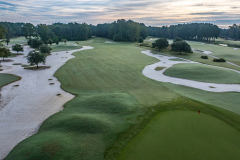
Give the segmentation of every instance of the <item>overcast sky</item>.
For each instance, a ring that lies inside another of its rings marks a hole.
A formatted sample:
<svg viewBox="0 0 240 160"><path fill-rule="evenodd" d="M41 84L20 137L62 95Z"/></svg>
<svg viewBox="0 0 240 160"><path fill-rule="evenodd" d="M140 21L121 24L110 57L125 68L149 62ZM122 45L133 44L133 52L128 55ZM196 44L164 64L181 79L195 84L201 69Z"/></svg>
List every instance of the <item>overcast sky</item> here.
<svg viewBox="0 0 240 160"><path fill-rule="evenodd" d="M165 0L116 0L91 0L93 1L85 0L13 0L0 0L0 21L21 22L30 22L34 24L46 23L48 24L56 22L61 22L65 23L70 22L76 22L81 23L85 22L89 24L95 24L107 22L112 22L118 19L131 19L135 21L145 23L146 25L157 26L191 22L207 22L217 24L222 28L226 28L234 23L240 24L240 4L239 0Z"/></svg>

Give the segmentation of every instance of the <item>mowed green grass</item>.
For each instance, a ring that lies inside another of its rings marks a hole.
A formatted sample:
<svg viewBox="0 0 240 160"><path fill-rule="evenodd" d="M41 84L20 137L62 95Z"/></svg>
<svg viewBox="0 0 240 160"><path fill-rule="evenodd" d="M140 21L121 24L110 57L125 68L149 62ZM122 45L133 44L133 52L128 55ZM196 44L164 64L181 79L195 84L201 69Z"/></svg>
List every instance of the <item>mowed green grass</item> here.
<svg viewBox="0 0 240 160"><path fill-rule="evenodd" d="M3 87L3 86L18 80L21 78L19 77L14 75L2 73L0 73L0 88Z"/></svg>
<svg viewBox="0 0 240 160"><path fill-rule="evenodd" d="M119 160L153 160L157 159L176 160L176 159L181 160L218 160L235 159L239 159L240 155L239 149L240 147L240 132L236 130L226 123L216 118L203 113L198 114L198 112L188 111L174 110L176 111L168 111L162 112L156 115L144 129L135 137L134 137L124 149L120 156Z"/></svg>
<svg viewBox="0 0 240 160"><path fill-rule="evenodd" d="M129 126L137 122L136 117L143 114L151 106L163 102L168 102L180 97L183 95L187 97L198 94L194 99L198 99L199 94L206 96L200 100L206 103L216 102L217 106L238 112L239 114L239 100L235 97L239 97L240 93L217 93L205 92L187 87L165 83L157 82L147 78L142 75L142 69L147 65L158 62L159 60L149 57L141 53L142 49L138 47L135 43L123 43L105 44L106 39L94 38L80 43L81 46L93 46L94 50L88 50L80 52L74 53L76 57L68 62L56 72L55 76L61 81L63 89L76 95L74 99L68 102L65 106L64 110L52 116L45 121L40 128L38 133L22 142L16 146L6 159L92 159L96 160L100 159L104 159L104 153L106 149L112 146L120 133L128 130ZM217 112L223 113L234 119L238 119L238 115L215 108ZM237 122L234 127L239 127ZM208 139L208 137L203 137L203 139ZM121 141L122 145L126 142ZM184 102L190 99L186 98ZM205 108L209 107L203 104Z"/></svg>
<svg viewBox="0 0 240 160"><path fill-rule="evenodd" d="M169 68L163 73L168 76L186 79L198 81L216 83L228 83L232 84L236 83L236 84L240 83L240 74L236 72L226 69L207 65L197 64L193 64L184 63L180 64L177 64L172 67Z"/></svg>
<svg viewBox="0 0 240 160"><path fill-rule="evenodd" d="M57 45L55 43L50 46L52 49L51 53L52 52L54 52L67 51L72 50L79 49L82 47L74 41L70 41L65 44L63 43L62 42Z"/></svg>
<svg viewBox="0 0 240 160"><path fill-rule="evenodd" d="M18 38L14 38L10 39L10 44L9 42L10 45L19 44L27 44L27 41L25 37L16 37ZM5 42L5 44L6 44L6 43Z"/></svg>
<svg viewBox="0 0 240 160"><path fill-rule="evenodd" d="M130 125L135 123L137 116L145 111L148 106L156 104L163 101L170 101L180 96L157 82L143 76L141 72L146 65L158 62L158 60L147 56L141 53L142 49L133 44L129 43L105 44L105 39L96 38L82 43L81 45L89 45L94 47L94 49L74 53L75 58L70 60L54 74L61 81L63 89L76 95L74 99L68 102L65 106L64 110L52 116L45 121L40 128L37 134L25 140L15 147L6 159L87 159L96 160L104 158L104 151L113 144L119 133L127 130Z"/></svg>

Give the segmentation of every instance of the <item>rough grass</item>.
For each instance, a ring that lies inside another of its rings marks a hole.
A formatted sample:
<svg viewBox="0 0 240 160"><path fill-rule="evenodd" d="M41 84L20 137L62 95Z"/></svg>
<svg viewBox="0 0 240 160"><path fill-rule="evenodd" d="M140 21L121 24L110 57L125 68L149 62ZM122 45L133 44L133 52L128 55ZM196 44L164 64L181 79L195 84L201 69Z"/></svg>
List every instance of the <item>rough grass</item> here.
<svg viewBox="0 0 240 160"><path fill-rule="evenodd" d="M240 83L240 74L236 72L229 70L212 66L205 65L199 64L190 64L185 63L181 64L177 64L172 67L169 68L163 73L168 76L186 79L198 81L216 83L229 83L231 84L236 83Z"/></svg>
<svg viewBox="0 0 240 160"><path fill-rule="evenodd" d="M146 127L142 130L129 142L120 155L118 159L127 160L165 159L171 160L178 159L190 160L194 159L198 160L207 159L216 159L220 160L229 159L238 159L240 155L238 151L240 146L240 140L239 123L240 117L235 115L236 120L230 121L231 117L227 117L218 113L218 108L211 109L192 101L188 101L182 103L172 104L176 107L178 104L179 109L171 110L172 106L171 103L167 104L168 108L159 113L150 120ZM160 105L159 111L162 108L166 107L166 103L164 107ZM197 114L200 108L201 113ZM228 118L228 122L224 120Z"/></svg>
<svg viewBox="0 0 240 160"><path fill-rule="evenodd" d="M20 80L20 77L14 75L2 73L0 73L0 88L6 85L15 81Z"/></svg>

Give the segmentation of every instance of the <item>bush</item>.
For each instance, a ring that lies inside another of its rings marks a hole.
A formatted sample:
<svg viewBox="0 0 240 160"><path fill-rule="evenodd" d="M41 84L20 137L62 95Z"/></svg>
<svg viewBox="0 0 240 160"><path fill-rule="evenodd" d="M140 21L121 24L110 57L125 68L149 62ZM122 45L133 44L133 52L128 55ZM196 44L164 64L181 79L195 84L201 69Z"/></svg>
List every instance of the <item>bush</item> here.
<svg viewBox="0 0 240 160"><path fill-rule="evenodd" d="M176 37L173 41L173 42L182 41L184 40L178 37Z"/></svg>
<svg viewBox="0 0 240 160"><path fill-rule="evenodd" d="M139 43L143 43L144 42L143 37L139 37L138 40Z"/></svg>
<svg viewBox="0 0 240 160"><path fill-rule="evenodd" d="M168 40L165 38L161 38L157 39L153 44L152 42L152 48L158 48L159 51L168 47L169 45Z"/></svg>
<svg viewBox="0 0 240 160"><path fill-rule="evenodd" d="M218 58L220 59L216 58L212 60L215 62L225 62L227 61L223 58Z"/></svg>
<svg viewBox="0 0 240 160"><path fill-rule="evenodd" d="M202 55L201 58L204 59L208 59L208 56L204 55Z"/></svg>
<svg viewBox="0 0 240 160"><path fill-rule="evenodd" d="M172 46L172 51L178 52L181 53L182 52L193 53L191 47L187 42L183 41L177 41L173 43L172 42L171 48Z"/></svg>
<svg viewBox="0 0 240 160"><path fill-rule="evenodd" d="M52 48L46 45L41 45L40 48L40 52L44 54L50 54L50 53L52 49Z"/></svg>
<svg viewBox="0 0 240 160"><path fill-rule="evenodd" d="M44 42L38 39L31 39L28 41L28 45L32 48L36 49L40 49L39 48L43 43Z"/></svg>

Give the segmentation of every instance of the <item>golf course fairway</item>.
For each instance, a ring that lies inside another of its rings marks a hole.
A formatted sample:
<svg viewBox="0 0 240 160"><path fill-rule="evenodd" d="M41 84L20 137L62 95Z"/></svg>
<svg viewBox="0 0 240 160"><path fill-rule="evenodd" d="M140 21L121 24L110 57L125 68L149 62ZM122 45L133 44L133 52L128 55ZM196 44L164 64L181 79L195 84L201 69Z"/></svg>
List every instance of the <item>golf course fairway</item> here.
<svg viewBox="0 0 240 160"><path fill-rule="evenodd" d="M214 117L201 113L190 111L185 111L177 110L175 111L168 111L162 112L156 115L150 122L137 136L133 138L130 142L124 149L119 159L124 160L155 160L159 159L168 160L193 160L218 160L235 159L239 159L240 155L239 149L240 147L240 132L236 130L227 124L220 120Z"/></svg>
<svg viewBox="0 0 240 160"><path fill-rule="evenodd" d="M158 59L144 55L140 52L145 50L135 43L120 42L114 43L105 43L108 39L98 38L91 38L90 40L79 42L79 46L92 46L94 49L72 53L75 57L62 66L54 75L61 83L61 88L75 95L74 99L66 103L63 110L49 117L40 127L37 133L18 144L5 159L7 160L18 159L24 160L25 159L37 160L41 159L94 160L101 160L106 158L109 150L123 134L133 125L138 124L138 117L145 114L151 107L160 104L173 101L177 99L184 99L184 102L195 100L193 106L190 102L188 108L184 110L185 105L178 106L178 101L172 105L174 109L167 107L157 113L153 120L149 121L151 125L156 125L156 131L161 131L165 129L161 135L170 136L163 140L153 132L154 127L150 127L149 134L145 130L139 131L139 135L150 136L149 141L139 140L139 147L142 145L148 146L149 152L160 147L165 147L166 153L174 155L175 150L179 149L174 158L188 160L185 154L190 156L189 160L195 155L198 156L198 153L213 152L212 156L219 154L218 159L222 158L223 149L227 148L226 155L231 154L231 156L239 157L238 151L240 139L239 131L234 129L240 127L239 112L239 99L240 93L231 92L223 93L215 93L203 91L197 89L173 84L154 81L144 76L142 72L145 66L158 62ZM144 151L130 150L127 143L123 142L126 147L120 157L132 159L126 155L137 157L142 155ZM214 112L203 112L211 107ZM199 119L199 126L196 125L196 115ZM149 146L152 140L158 142ZM207 105L212 103L217 104L212 106ZM179 141L179 147L174 145ZM200 108L201 114L196 113ZM216 143L215 148L210 148ZM154 156L159 156L160 151ZM144 126L149 127L148 122ZM192 144L192 140L197 141ZM217 134L217 138L213 136ZM187 142L184 147L185 140Z"/></svg>

